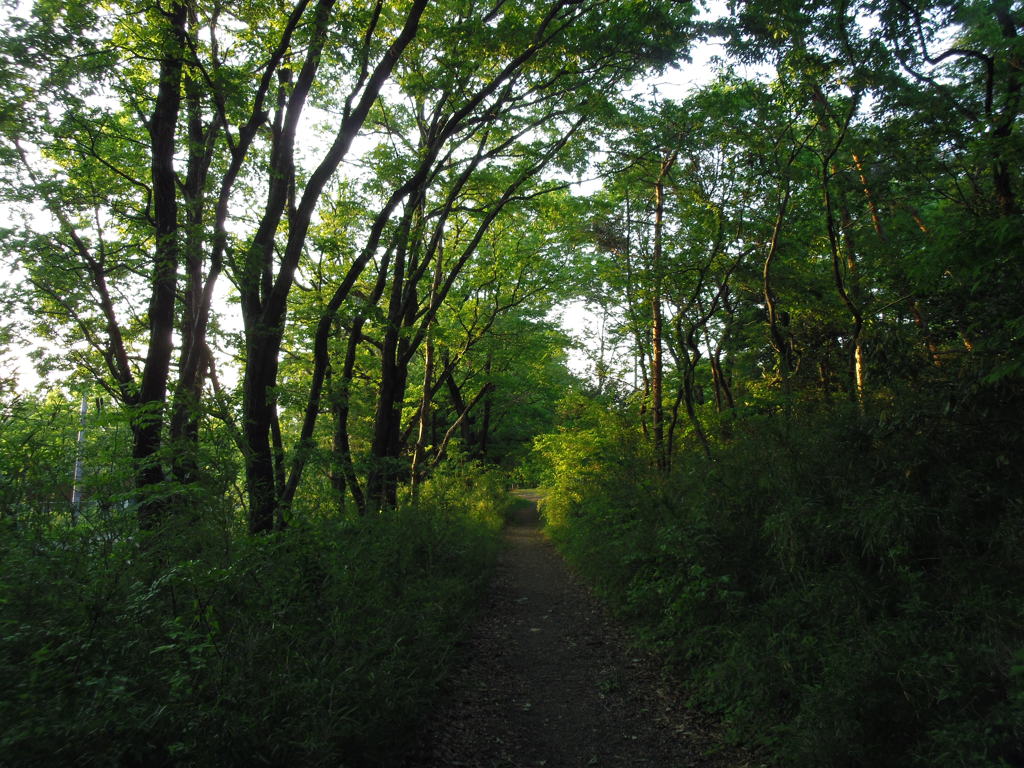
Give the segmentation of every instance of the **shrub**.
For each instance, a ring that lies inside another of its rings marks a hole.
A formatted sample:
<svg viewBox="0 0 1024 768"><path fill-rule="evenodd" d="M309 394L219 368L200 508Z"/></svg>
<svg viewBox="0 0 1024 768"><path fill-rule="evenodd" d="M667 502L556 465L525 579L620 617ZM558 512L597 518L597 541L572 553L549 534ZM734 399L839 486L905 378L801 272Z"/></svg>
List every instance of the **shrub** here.
<svg viewBox="0 0 1024 768"><path fill-rule="evenodd" d="M997 766L1024 765L1021 654L1024 642L1022 477L1007 470L1006 457L1019 455L1019 425L997 426L979 410L991 406L982 391L950 407L920 398L917 406L871 420L837 407L790 417L746 415L732 423L731 438L716 443L713 463L696 454L680 455L670 476L658 477L643 460L642 439L621 425L546 438L538 446L551 467L548 522L566 553L690 682L695 701L724 713L737 738L764 746L776 764L795 767ZM630 443L621 463L604 459L606 447Z"/></svg>
<svg viewBox="0 0 1024 768"><path fill-rule="evenodd" d="M392 513L364 519L299 522L286 532L255 538L232 538L215 531L190 543L191 556L168 560L122 539L96 545L95 538L78 529L18 531L8 522L0 545L4 567L0 591L0 765L69 765L224 766L237 765L340 766L378 763L426 705L487 574L495 550L500 488L494 479L447 478L426 486L418 504L406 503Z"/></svg>

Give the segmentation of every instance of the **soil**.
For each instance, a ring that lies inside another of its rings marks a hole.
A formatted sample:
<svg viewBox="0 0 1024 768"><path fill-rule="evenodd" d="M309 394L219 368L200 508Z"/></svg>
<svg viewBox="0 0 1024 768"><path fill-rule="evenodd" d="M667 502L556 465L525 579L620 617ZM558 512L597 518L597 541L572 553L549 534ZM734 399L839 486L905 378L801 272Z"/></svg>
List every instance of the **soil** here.
<svg viewBox="0 0 1024 768"><path fill-rule="evenodd" d="M505 530L505 546L476 629L462 647L463 664L447 682L440 703L416 738L411 752L399 763L403 768L580 768L584 767L737 768L748 763L718 746L713 719L684 707L677 687L664 678L656 661L631 648L625 631L577 579L541 531L535 493L520 490L517 494L531 503L516 511Z"/></svg>

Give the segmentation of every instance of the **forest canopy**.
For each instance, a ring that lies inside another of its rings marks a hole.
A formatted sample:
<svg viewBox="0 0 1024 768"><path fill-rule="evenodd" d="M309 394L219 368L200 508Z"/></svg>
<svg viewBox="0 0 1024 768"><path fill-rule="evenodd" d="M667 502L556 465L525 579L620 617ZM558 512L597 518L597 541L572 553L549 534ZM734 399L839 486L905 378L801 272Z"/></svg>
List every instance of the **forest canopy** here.
<svg viewBox="0 0 1024 768"><path fill-rule="evenodd" d="M9 640L0 650L0 679L37 707L0 744L27 760L54 726L41 704L84 664L126 725L114 748L85 723L67 739L112 761L200 754L211 737L225 750L245 727L204 733L234 690L209 681L228 672L216 638L228 638L252 669L288 641L269 633L244 645L250 614L229 612L231 585L265 572L280 593L239 592L253 614L351 600L349 573L364 555L381 591L408 578L445 578L445 565L421 554L446 545L461 585L426 618L440 647L486 566L504 483L544 484L548 527L572 560L694 684L694 696L785 765L1022 765L1024 636L1020 457L1024 344L1021 102L1024 10L1013 0L858 0L696 5L678 0L299 0L289 3L164 0L154 2L8 2L0 48L1 359L10 364L28 348L41 383L29 391L13 373L0 375L0 513L11 572L0 585ZM135 688L105 666L124 634L97 631L144 614L150 646L180 655ZM152 716L151 697L200 712L181 743L139 744L127 731ZM29 586L89 582L96 601L52 607L54 626L39 624ZM311 737L309 764L372 747L369 725ZM693 88L666 88L710 44L720 52ZM568 302L586 303L594 323L576 339L556 319ZM89 699L78 687L61 699L69 720ZM381 715L377 724L415 708L419 691ZM311 655L323 628L305 627Z"/></svg>

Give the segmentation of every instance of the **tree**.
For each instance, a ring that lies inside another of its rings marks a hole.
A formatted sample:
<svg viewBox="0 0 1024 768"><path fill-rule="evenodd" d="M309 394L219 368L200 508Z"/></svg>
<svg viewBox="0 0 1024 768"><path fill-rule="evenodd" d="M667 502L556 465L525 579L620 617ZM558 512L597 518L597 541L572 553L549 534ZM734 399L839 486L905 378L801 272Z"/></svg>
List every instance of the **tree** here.
<svg viewBox="0 0 1024 768"><path fill-rule="evenodd" d="M685 40L686 8L672 15L654 5L621 29L610 54L604 34L594 32L625 12L618 5L558 2L539 5L522 14L503 13L488 6L466 6L457 20L440 16L396 77L406 92L405 100L385 105L379 118L391 142L380 149L382 159L405 180L391 196L374 225L373 233L383 233L393 210L399 217L392 226L372 304L386 300L386 322L379 341L381 365L368 490L369 501L376 507L393 505L400 474L402 408L408 381L408 367L462 270L471 262L484 235L505 210L543 192L546 185L534 183L549 165L572 158L570 144L586 120L599 116L605 90L658 61L668 48ZM330 319L351 286L346 280L329 304L318 331L316 371L302 438L307 450L315 421L320 384L327 366L325 340ZM459 213L463 238L441 247L451 236L446 233L454 213ZM448 255L435 289L427 289L442 254ZM428 71L440 86L434 90L423 90ZM656 30L662 38L653 49L645 40ZM466 60L480 61L480 67L466 68ZM566 68L566 56L577 64Z"/></svg>
<svg viewBox="0 0 1024 768"><path fill-rule="evenodd" d="M248 342L243 415L253 531L267 528L266 489L270 408L267 402L291 280L320 193L347 150L399 55L412 39L425 2L412 3L394 19L379 2L370 12L335 12L334 2L302 0L279 16L268 7L244 8L236 14L218 5L201 8L182 3L153 8L139 23L128 5L103 11L83 3L61 10L39 3L34 19L18 21L18 33L6 42L7 62L23 67L12 105L37 116L36 122L5 120L5 137L21 161L17 198L27 202L41 197L58 225L52 235L25 235L22 252L37 253L35 287L54 302L102 360L103 369L84 361L134 413L135 457L140 492L156 489L166 478L161 444L175 329L182 337L171 437L176 477L187 481L194 473L198 402L208 358L205 340L214 288L226 256L241 297ZM355 50L351 84L332 146L294 203L295 138L308 96L325 60L334 68L328 41L344 55ZM144 362L138 371L130 359L135 333L125 334L115 291L128 285L109 283L138 261L152 243L148 306L128 309L148 323ZM240 178L257 183L261 165L268 175L266 205L249 243L236 249L229 234L230 210ZM54 240L69 253L89 292L56 289L48 257ZM162 492L140 502L140 523L154 526L163 510ZM287 206L288 237L279 270L273 275L273 246ZM61 66L69 48L88 66ZM179 268L187 273L178 323ZM115 104L113 110L90 104L90 98ZM390 35L393 22L398 35L386 45L378 40ZM182 172L174 164L179 154L186 158ZM268 105L277 80L276 105Z"/></svg>

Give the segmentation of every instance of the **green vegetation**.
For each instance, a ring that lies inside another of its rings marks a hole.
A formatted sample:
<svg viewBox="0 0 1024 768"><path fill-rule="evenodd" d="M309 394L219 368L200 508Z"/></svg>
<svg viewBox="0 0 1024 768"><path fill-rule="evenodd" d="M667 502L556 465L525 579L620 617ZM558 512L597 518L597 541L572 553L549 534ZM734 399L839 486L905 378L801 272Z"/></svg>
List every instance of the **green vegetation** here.
<svg viewBox="0 0 1024 768"><path fill-rule="evenodd" d="M342 3L331 0L238 3L40 1L2 4L0 115L0 309L0 691L0 765L373 765L397 749L422 713L489 570L509 472L553 422L553 406L573 380L564 366L569 339L548 316L577 287L565 237L556 235L571 204L566 184L589 163L590 132L625 85L672 63L692 35L689 4L548 0ZM41 383L33 392L6 369L27 351Z"/></svg>
<svg viewBox="0 0 1024 768"><path fill-rule="evenodd" d="M25 527L5 519L0 554L5 565L0 585L0 753L4 765L252 765L307 766L372 764L403 745L401 738L429 700L489 572L504 495L502 481L493 475L440 477L424 486L418 503L403 503L387 517L312 520L282 533L258 538L228 537L218 530L163 531L190 546L190 557L152 559L142 550L159 545L145 539L100 538L112 527Z"/></svg>
<svg viewBox="0 0 1024 768"><path fill-rule="evenodd" d="M1019 473L1007 472L1006 457L1020 454L1020 419L998 434L980 432L979 415L1002 393L990 389L938 417L931 402L883 421L865 420L852 407L816 411L788 420L752 415L730 424L729 437L714 441L715 461L709 464L698 451L687 455L666 478L652 470L649 448L623 418L588 414L578 430L544 439L541 448L554 467L544 508L550 530L572 561L639 629L641 639L657 648L689 683L694 701L724 713L735 739L765 748L765 759L784 766L991 766L1019 764L1024 736L1024 638L1021 633L1022 484Z"/></svg>
<svg viewBox="0 0 1024 768"><path fill-rule="evenodd" d="M1024 504L1020 469L1024 413L1023 10L1011 0L745 0L703 10L679 0L298 0L283 2L37 0L1 4L0 118L0 764L374 764L421 711L488 569L506 482L548 485L547 522L564 549L746 743L759 744L768 763L806 768L1024 766ZM588 305L595 323L576 341L552 319L571 300ZM671 87L671 69L707 75L689 89ZM717 44L718 62L689 64L700 42ZM32 388L7 368L32 363L40 383ZM571 354L586 356L587 376L569 372Z"/></svg>
<svg viewBox="0 0 1024 768"><path fill-rule="evenodd" d="M1016 766L1024 763L1024 572L1019 555L1024 538L1022 353L1019 292L1024 279L1020 201L1020 15L1007 4L803 4L779 13L750 1L717 27L734 57L772 68L772 77L743 78L731 71L679 101L665 100L630 114L606 161L610 180L595 198L590 222L595 258L591 299L609 321L594 359L597 379L589 397L564 401L561 428L536 443L550 493L545 506L549 527L572 559L689 681L694 700L722 712L738 740L761 747L767 763L790 767ZM853 6L876 23L861 24Z"/></svg>

